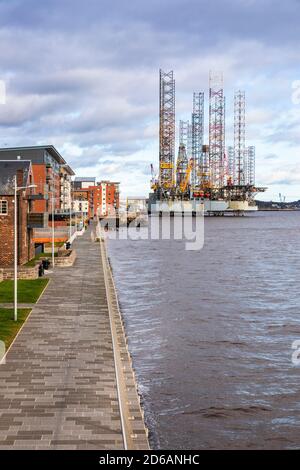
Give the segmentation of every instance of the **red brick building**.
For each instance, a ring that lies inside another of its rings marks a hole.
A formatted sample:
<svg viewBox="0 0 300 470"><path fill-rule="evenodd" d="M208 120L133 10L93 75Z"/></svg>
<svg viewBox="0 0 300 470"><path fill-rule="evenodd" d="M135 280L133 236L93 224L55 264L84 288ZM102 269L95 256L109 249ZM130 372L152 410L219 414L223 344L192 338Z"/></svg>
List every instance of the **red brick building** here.
<svg viewBox="0 0 300 470"><path fill-rule="evenodd" d="M103 216L114 215L118 212L119 208L119 183L107 181L101 181L95 186L88 187L92 195L93 205L93 216Z"/></svg>
<svg viewBox="0 0 300 470"><path fill-rule="evenodd" d="M108 181L101 181L96 184L96 178L92 177L91 178L85 177L76 177L73 186L72 197L73 195L73 208L76 213L82 212L90 218L94 218L96 216L102 216L115 215L119 208L119 183Z"/></svg>
<svg viewBox="0 0 300 470"><path fill-rule="evenodd" d="M37 187L35 192L42 196L39 200L33 201L32 210L38 213L45 212L52 213L52 198L54 201L54 207L56 212L66 209L71 188L71 176L75 174L54 146L51 145L47 146L20 147L12 148L4 148L0 149L0 160L30 160L32 164L33 177Z"/></svg>
<svg viewBox="0 0 300 470"><path fill-rule="evenodd" d="M73 189L72 193L73 207L75 214L83 214L85 217L92 218L93 208L91 194L90 190L89 188L86 188L82 189Z"/></svg>
<svg viewBox="0 0 300 470"><path fill-rule="evenodd" d="M15 175L17 178L17 187L26 187L34 183L31 161L23 161L0 161L0 267L12 267L14 263L14 208L15 206L14 197ZM37 213L32 219L32 189L26 189L17 191L18 227L18 264L22 265L34 257L33 229L35 225Z"/></svg>
<svg viewBox="0 0 300 470"><path fill-rule="evenodd" d="M96 215L101 204L101 189L99 185L95 185L97 186L91 186L89 187L90 195L90 204L91 208L90 213L90 218L94 218Z"/></svg>

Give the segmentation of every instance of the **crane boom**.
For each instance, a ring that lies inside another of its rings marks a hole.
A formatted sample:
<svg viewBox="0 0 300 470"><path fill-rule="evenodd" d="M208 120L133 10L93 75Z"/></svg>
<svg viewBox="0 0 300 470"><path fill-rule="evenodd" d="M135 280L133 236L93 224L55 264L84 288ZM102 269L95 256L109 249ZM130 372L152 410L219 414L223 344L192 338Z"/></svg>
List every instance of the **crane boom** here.
<svg viewBox="0 0 300 470"><path fill-rule="evenodd" d="M184 179L180 185L180 190L183 194L186 190L190 179L191 172L193 168L193 164L194 164L193 158L191 158L188 165L185 178Z"/></svg>

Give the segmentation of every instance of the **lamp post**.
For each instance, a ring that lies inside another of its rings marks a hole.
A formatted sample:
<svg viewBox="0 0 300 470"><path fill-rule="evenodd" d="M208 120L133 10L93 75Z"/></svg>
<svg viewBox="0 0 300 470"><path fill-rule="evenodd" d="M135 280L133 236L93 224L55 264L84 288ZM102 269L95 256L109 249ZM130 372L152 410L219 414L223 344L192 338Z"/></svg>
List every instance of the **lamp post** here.
<svg viewBox="0 0 300 470"><path fill-rule="evenodd" d="M17 297L18 289L17 291L18 271L18 212L17 193L18 191L36 187L36 185L31 185L20 187L17 186L17 175L15 175L14 180L14 321L17 321L18 317L17 310Z"/></svg>
<svg viewBox="0 0 300 470"><path fill-rule="evenodd" d="M52 268L54 271L55 255L55 232L54 213L54 205L55 201L54 188L54 178L52 178L52 199L51 197L52 203Z"/></svg>
<svg viewBox="0 0 300 470"><path fill-rule="evenodd" d="M72 230L72 201L71 188L71 184L70 182L69 189L69 241L71 244Z"/></svg>

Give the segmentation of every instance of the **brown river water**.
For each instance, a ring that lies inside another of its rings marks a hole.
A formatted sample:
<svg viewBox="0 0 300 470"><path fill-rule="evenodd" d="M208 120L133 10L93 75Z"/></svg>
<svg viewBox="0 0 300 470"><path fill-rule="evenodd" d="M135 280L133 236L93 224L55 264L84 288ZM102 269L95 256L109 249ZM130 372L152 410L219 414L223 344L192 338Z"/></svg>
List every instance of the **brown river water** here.
<svg viewBox="0 0 300 470"><path fill-rule="evenodd" d="M205 244L201 251L186 251L182 240L109 240L108 248L136 375L144 409L152 447L158 449L237 449L258 448L279 449L300 448L300 366L292 363L292 342L300 339L300 212L263 212L245 217L205 218Z"/></svg>

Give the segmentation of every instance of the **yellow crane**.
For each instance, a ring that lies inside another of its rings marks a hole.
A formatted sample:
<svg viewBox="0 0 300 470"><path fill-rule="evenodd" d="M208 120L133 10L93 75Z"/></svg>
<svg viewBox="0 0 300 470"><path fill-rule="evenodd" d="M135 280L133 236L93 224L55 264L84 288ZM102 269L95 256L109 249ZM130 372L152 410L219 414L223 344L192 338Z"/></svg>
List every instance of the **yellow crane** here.
<svg viewBox="0 0 300 470"><path fill-rule="evenodd" d="M151 189L155 191L157 190L158 185L158 181L156 177L155 176L153 164L150 165L151 171Z"/></svg>
<svg viewBox="0 0 300 470"><path fill-rule="evenodd" d="M190 177L193 166L193 159L191 158L188 165L185 177L181 183L180 184L180 189L181 193L184 193L186 190L190 180Z"/></svg>

